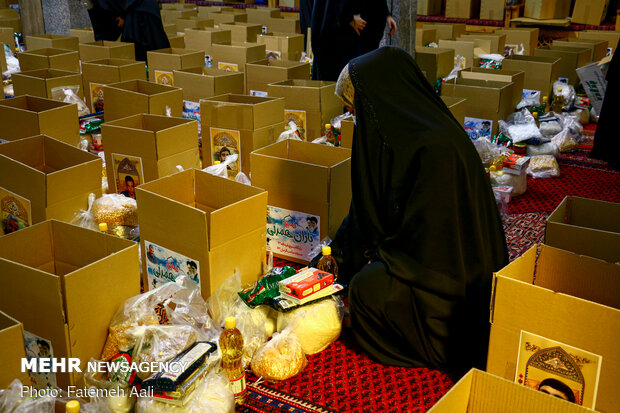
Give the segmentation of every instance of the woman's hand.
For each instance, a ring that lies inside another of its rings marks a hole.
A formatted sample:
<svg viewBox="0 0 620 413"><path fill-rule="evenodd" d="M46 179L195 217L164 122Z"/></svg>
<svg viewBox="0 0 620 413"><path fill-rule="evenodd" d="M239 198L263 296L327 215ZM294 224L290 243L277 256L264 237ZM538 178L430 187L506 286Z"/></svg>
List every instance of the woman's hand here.
<svg viewBox="0 0 620 413"><path fill-rule="evenodd" d="M366 21L362 19L360 14L357 14L353 16L353 20L349 23L359 36L361 34L360 31L364 29L366 25Z"/></svg>
<svg viewBox="0 0 620 413"><path fill-rule="evenodd" d="M124 19L121 17L117 17L116 19L117 25L119 28L123 28L124 26Z"/></svg>
<svg viewBox="0 0 620 413"><path fill-rule="evenodd" d="M386 20L388 28L389 28L389 36L393 36L397 31L397 24L393 18L391 17L393 16L388 16Z"/></svg>

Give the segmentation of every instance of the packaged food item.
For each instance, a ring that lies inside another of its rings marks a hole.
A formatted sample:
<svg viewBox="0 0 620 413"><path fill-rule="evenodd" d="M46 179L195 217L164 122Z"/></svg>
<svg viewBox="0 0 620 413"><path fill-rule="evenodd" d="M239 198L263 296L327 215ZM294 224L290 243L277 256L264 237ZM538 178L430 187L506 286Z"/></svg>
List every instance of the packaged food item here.
<svg viewBox="0 0 620 413"><path fill-rule="evenodd" d="M560 170L559 166L555 157L550 155L544 155L540 156L535 156L531 158L529 166L527 170L527 174L535 178L545 178L556 177L560 176Z"/></svg>
<svg viewBox="0 0 620 413"><path fill-rule="evenodd" d="M222 358L222 368L228 377L230 384L230 388L234 395L236 404L243 404L247 390L245 376L245 370L242 361L244 343L242 334L236 327L236 319L233 317L227 317L225 320L225 328L220 337L219 341Z"/></svg>
<svg viewBox="0 0 620 413"><path fill-rule="evenodd" d="M522 171L526 169L529 161L529 157L516 154L511 154L503 159L503 171L508 174L519 175Z"/></svg>
<svg viewBox="0 0 620 413"><path fill-rule="evenodd" d="M269 299L277 296L280 294L279 287L279 282L298 273L293 267L287 266L274 268L264 276L251 287L245 289L238 293L239 297L251 308L253 308L264 303Z"/></svg>
<svg viewBox="0 0 620 413"><path fill-rule="evenodd" d="M279 142L287 139L298 140L304 140L300 131L298 127L295 122L291 120L291 121L288 122L288 126L286 127L284 133L283 131L275 142Z"/></svg>
<svg viewBox="0 0 620 413"><path fill-rule="evenodd" d="M300 300L309 298L314 294L332 285L334 281L334 275L314 268L308 268L293 276L279 282L280 293L294 299Z"/></svg>
<svg viewBox="0 0 620 413"><path fill-rule="evenodd" d="M97 230L99 226L95 223L94 218L92 211L93 205L95 201L95 193L90 193L88 199L88 210L80 210L74 213L74 215L69 223L85 228L93 230Z"/></svg>
<svg viewBox="0 0 620 413"><path fill-rule="evenodd" d="M95 223L99 224L103 222L107 223L109 228L115 226L120 226L135 227L138 225L137 212L137 204L135 200L120 194L106 194L94 201L92 210Z"/></svg>
<svg viewBox="0 0 620 413"><path fill-rule="evenodd" d="M541 133L532 114L526 109L524 109L519 112L516 112L510 115L506 121L499 120L499 125L500 131L508 136L515 143L526 141L533 139L541 139L542 137Z"/></svg>
<svg viewBox="0 0 620 413"><path fill-rule="evenodd" d="M480 60L479 67L489 69L502 69L502 63L504 56L497 54L481 54L477 56Z"/></svg>
<svg viewBox="0 0 620 413"><path fill-rule="evenodd" d="M552 108L554 112L560 114L565 109L569 109L573 106L575 102L576 96L575 90L573 86L568 84L561 81L555 81L553 85L553 95Z"/></svg>
<svg viewBox="0 0 620 413"><path fill-rule="evenodd" d="M286 328L280 333L275 333L272 339L258 348L253 357L251 363L252 372L257 376L267 380L280 381L288 379L300 373L307 366L307 360L304 354L301 344L296 335L291 332L292 328Z"/></svg>
<svg viewBox="0 0 620 413"><path fill-rule="evenodd" d="M90 118L80 119L80 134L82 135L100 132L102 123L104 122L103 119L96 117L88 117Z"/></svg>
<svg viewBox="0 0 620 413"><path fill-rule="evenodd" d="M215 161L212 165L202 170L215 176L219 176L224 178L228 178L228 167L231 163L236 162L238 158L238 154L234 154L227 156L225 162Z"/></svg>
<svg viewBox="0 0 620 413"><path fill-rule="evenodd" d="M503 170L499 171L491 171L490 176L491 184L494 186L509 186L513 187L512 196L517 196L522 194L526 192L527 186L527 174L525 168L518 174L505 173Z"/></svg>
<svg viewBox="0 0 620 413"><path fill-rule="evenodd" d="M527 145L527 154L529 157L541 155L551 155L555 156L560 152L557 145L553 142L548 142L538 145Z"/></svg>
<svg viewBox="0 0 620 413"><path fill-rule="evenodd" d="M335 259L331 254L331 246L324 246L322 249L322 256L318 262L317 266L319 270L329 273L333 275L333 282L337 281L338 271L338 267L337 263Z"/></svg>
<svg viewBox="0 0 620 413"><path fill-rule="evenodd" d="M80 88L79 86L64 86L60 87L52 88L51 91L52 99L67 103L73 104L77 104L78 114L80 116L82 116L90 114L90 110L84 101L78 95Z"/></svg>
<svg viewBox="0 0 620 413"><path fill-rule="evenodd" d="M552 136L558 133L563 129L558 118L553 114L549 114L548 116L540 117L539 120L539 127L541 134L545 137Z"/></svg>
<svg viewBox="0 0 620 413"><path fill-rule="evenodd" d="M568 128L564 129L552 138L552 143L558 148L559 152L567 152L575 150L579 147L578 143L569 132Z"/></svg>

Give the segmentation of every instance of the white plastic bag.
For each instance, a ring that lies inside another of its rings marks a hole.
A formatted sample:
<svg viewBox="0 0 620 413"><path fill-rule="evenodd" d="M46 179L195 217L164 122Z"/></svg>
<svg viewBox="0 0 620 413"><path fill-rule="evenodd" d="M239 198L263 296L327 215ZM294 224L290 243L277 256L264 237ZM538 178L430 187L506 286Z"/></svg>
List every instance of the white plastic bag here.
<svg viewBox="0 0 620 413"><path fill-rule="evenodd" d="M501 69L502 61L504 60L504 56L499 54L480 54L477 56L480 60L480 67L482 68L497 69Z"/></svg>
<svg viewBox="0 0 620 413"><path fill-rule="evenodd" d="M349 112L347 112L343 114L335 117L331 119L330 124L336 129L341 129L341 122L346 119L352 118L354 116Z"/></svg>
<svg viewBox="0 0 620 413"><path fill-rule="evenodd" d="M236 162L238 158L238 154L234 154L226 157L225 161L218 164L212 165L202 170L206 172L218 177L228 178L228 167L231 163Z"/></svg>
<svg viewBox="0 0 620 413"><path fill-rule="evenodd" d="M445 77L442 80L445 82L454 79L458 77L458 73L465 67L466 58L464 56L456 55L455 57L455 61L454 66L450 73Z"/></svg>
<svg viewBox="0 0 620 413"><path fill-rule="evenodd" d="M560 151L557 145L553 142L547 142L539 145L527 145L527 156L551 155L553 156L558 155Z"/></svg>
<svg viewBox="0 0 620 413"><path fill-rule="evenodd" d="M550 155L544 155L540 156L535 156L530 159L530 163L527 169L527 174L535 178L547 178L556 177L560 176L560 170L559 166L555 157Z"/></svg>
<svg viewBox="0 0 620 413"><path fill-rule="evenodd" d="M80 88L79 86L63 86L51 89L52 99L63 102L77 105L78 115L81 116L90 114L90 110L84 101L85 100L80 99L78 95Z"/></svg>
<svg viewBox="0 0 620 413"><path fill-rule="evenodd" d="M508 152L507 148L495 144L491 142L487 137L481 137L471 142L474 144L474 145L482 161L483 165L487 165L497 156Z"/></svg>
<svg viewBox="0 0 620 413"><path fill-rule="evenodd" d="M540 90L530 94L522 98L520 102L515 109L520 110L529 106L539 106L540 104L541 94Z"/></svg>
<svg viewBox="0 0 620 413"><path fill-rule="evenodd" d="M274 333L273 338L258 348L251 361L251 368L253 373L258 376L268 380L280 381L288 379L300 373L307 366L307 361L301 344L296 335L292 332L297 322L301 320L299 316L294 318L291 324L280 333Z"/></svg>
<svg viewBox="0 0 620 413"><path fill-rule="evenodd" d="M251 181L250 180L245 173L244 173L240 171L236 176L235 179L235 181L246 185L251 185Z"/></svg>
<svg viewBox="0 0 620 413"><path fill-rule="evenodd" d="M310 143L319 144L321 144L329 146L334 146L333 144L327 141L327 136L322 136L322 137L315 139Z"/></svg>
<svg viewBox="0 0 620 413"><path fill-rule="evenodd" d="M543 137L539 129L533 116L527 109L524 109L519 112L515 112L509 116L506 122L500 120L499 123L500 130L506 135L515 143L526 141L532 139L542 139Z"/></svg>
<svg viewBox="0 0 620 413"><path fill-rule="evenodd" d="M282 132L276 141L277 142L279 142L288 139L297 140L301 141L302 140L300 136L298 131L298 127L294 121L289 121L288 125L289 129Z"/></svg>
<svg viewBox="0 0 620 413"><path fill-rule="evenodd" d="M508 173L504 173L502 170L497 172L492 172L490 175L491 182L493 186L509 186L513 187L512 196L518 196L526 192L527 188L527 175L525 171L523 171L518 175Z"/></svg>
<svg viewBox="0 0 620 413"><path fill-rule="evenodd" d="M10 78L12 74L20 72L20 67L19 60L14 56L12 51L9 45L4 45L4 53L7 65L7 70L1 74L3 77Z"/></svg>
<svg viewBox="0 0 620 413"><path fill-rule="evenodd" d="M98 230L98 226L94 219L92 211L94 201L96 197L94 193L90 193L88 199L88 209L75 212L70 222L71 224L79 226L85 228L97 231Z"/></svg>

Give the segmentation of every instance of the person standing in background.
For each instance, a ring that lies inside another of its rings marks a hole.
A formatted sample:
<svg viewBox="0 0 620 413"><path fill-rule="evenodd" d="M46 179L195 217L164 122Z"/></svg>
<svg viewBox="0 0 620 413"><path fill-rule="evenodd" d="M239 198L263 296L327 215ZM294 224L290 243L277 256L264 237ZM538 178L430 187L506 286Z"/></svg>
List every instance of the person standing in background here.
<svg viewBox="0 0 620 413"><path fill-rule="evenodd" d="M390 37L396 33L397 29L397 23L392 17L388 9L387 0L360 0L355 3L359 10L356 10L356 14L360 14L361 18L366 22L366 26L360 34L360 54L365 54L378 48L384 35L386 24L388 28Z"/></svg>
<svg viewBox="0 0 620 413"><path fill-rule="evenodd" d="M312 10L314 4L314 0L300 0L300 21L301 31L304 36L304 49L307 53L307 38L308 30L311 24Z"/></svg>

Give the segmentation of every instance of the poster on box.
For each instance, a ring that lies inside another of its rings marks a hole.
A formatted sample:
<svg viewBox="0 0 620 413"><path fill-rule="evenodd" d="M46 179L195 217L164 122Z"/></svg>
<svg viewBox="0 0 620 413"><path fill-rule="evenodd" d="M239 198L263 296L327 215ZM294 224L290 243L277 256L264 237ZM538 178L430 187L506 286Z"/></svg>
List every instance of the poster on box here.
<svg viewBox="0 0 620 413"><path fill-rule="evenodd" d="M469 117L465 117L464 122L464 126L465 130L471 139L474 140L480 137L486 137L490 138L493 125L493 121L488 119L482 119Z"/></svg>
<svg viewBox="0 0 620 413"><path fill-rule="evenodd" d="M281 51L266 50L266 59L271 60L282 60L282 55Z"/></svg>
<svg viewBox="0 0 620 413"><path fill-rule="evenodd" d="M170 86L174 86L174 77L172 72L168 71L154 70L155 80L156 83L158 84Z"/></svg>
<svg viewBox="0 0 620 413"><path fill-rule="evenodd" d="M54 358L52 343L48 340L24 330L24 338L26 357L28 360L40 358L49 359ZM36 373L29 371L30 378L32 386L39 389L45 389L49 387L57 387L56 377L55 373Z"/></svg>
<svg viewBox="0 0 620 413"><path fill-rule="evenodd" d="M173 282L179 277L184 275L190 278L200 286L200 277L199 262L195 260L160 246L149 241L145 240L144 242L146 253L146 263L148 278L148 288L153 289L169 282Z"/></svg>
<svg viewBox="0 0 620 413"><path fill-rule="evenodd" d="M92 113L100 112L104 110L104 84L97 83L93 82L89 82L89 89L91 100L91 109Z"/></svg>
<svg viewBox="0 0 620 413"><path fill-rule="evenodd" d="M275 253L303 260L309 260L311 251L320 244L320 216L285 209L272 206L268 206L267 225L267 248Z"/></svg>
<svg viewBox="0 0 620 413"><path fill-rule="evenodd" d="M218 62L218 69L228 71L234 72L238 72L238 65L233 63Z"/></svg>
<svg viewBox="0 0 620 413"><path fill-rule="evenodd" d="M144 182L144 178L142 164L142 157L113 153L111 155L113 165L114 177L116 184L117 192L125 196L135 199L135 187Z"/></svg>
<svg viewBox="0 0 620 413"><path fill-rule="evenodd" d="M525 331L521 331L520 341L515 382L548 394L591 409L595 408L602 358L598 355L534 334Z"/></svg>
<svg viewBox="0 0 620 413"><path fill-rule="evenodd" d="M302 139L306 139L307 124L306 111L285 109L284 114L284 122L285 130L290 130L289 124L291 121L295 123Z"/></svg>
<svg viewBox="0 0 620 413"><path fill-rule="evenodd" d="M237 161L230 163L227 168L228 176L229 178L234 179L241 168L241 162L240 158L241 154L240 147L240 131L216 128L210 127L212 161L224 162L228 156L238 154L238 158Z"/></svg>
<svg viewBox="0 0 620 413"><path fill-rule="evenodd" d="M32 224L31 219L31 204L29 200L14 193L0 186L0 235L8 234L30 226Z"/></svg>

